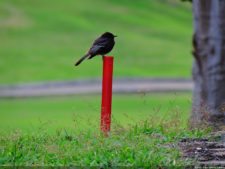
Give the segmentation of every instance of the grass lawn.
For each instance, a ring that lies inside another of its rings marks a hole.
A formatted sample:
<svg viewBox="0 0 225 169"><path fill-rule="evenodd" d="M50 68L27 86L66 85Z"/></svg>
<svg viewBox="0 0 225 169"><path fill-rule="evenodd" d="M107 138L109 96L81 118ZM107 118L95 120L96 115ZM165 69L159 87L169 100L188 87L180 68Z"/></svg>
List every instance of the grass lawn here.
<svg viewBox="0 0 225 169"><path fill-rule="evenodd" d="M57 130L63 129L74 131L92 130L97 131L99 130L100 111L100 95L96 95L92 96L76 96L53 98L54 97L44 98L22 99L19 100L15 99L0 100L0 128L3 132L16 129L31 132L39 130L42 131L43 129L50 132L54 132ZM179 122L182 127L186 126L191 105L191 97L190 93L170 93L166 94L150 94L114 95L112 113L112 125L115 129L118 125L127 126L146 120L151 120L156 124L160 124L160 120L171 120L179 118L180 122Z"/></svg>
<svg viewBox="0 0 225 169"><path fill-rule="evenodd" d="M0 84L11 84L16 83L55 80L68 80L101 77L101 57L84 62L78 69L73 66L74 62L82 56L95 38L103 32L110 31L118 35L115 48L111 54L115 56L115 66L114 71L115 77L190 77L191 61L191 48L192 20L190 3L183 3L179 0L140 0L136 1L124 0L40 0L36 1L24 0L0 0ZM104 168L115 166L142 166L147 168L156 167L182 166L188 163L180 158L180 154L176 144L182 137L200 137L205 134L204 131L194 130L189 130L187 126L191 104L191 93L169 93L147 94L141 93L126 95L114 95L113 99L112 122L112 131L109 138L105 138L99 133L100 111L100 95L38 98L8 99L0 99L0 166L100 166Z"/></svg>
<svg viewBox="0 0 225 169"><path fill-rule="evenodd" d="M180 0L160 0L150 1L140 0L136 1L122 0L100 0L96 1L90 0L40 0L36 1L24 0L0 0L0 83L6 84L11 83L41 81L54 80L62 80L95 77L101 76L101 56L82 64L78 69L73 66L74 62L82 56L89 47L93 40L103 32L110 31L118 35L117 41L114 51L110 54L115 56L115 77L127 77L131 76L146 77L190 77L191 62L192 58L190 54L191 48L192 20L190 4L181 2Z"/></svg>
<svg viewBox="0 0 225 169"><path fill-rule="evenodd" d="M150 94L144 95L140 94L130 95L115 95L113 102L113 119L112 132L108 138L104 138L99 131L99 96L81 96L58 98L43 98L12 100L0 100L0 129L0 165L9 166L93 166L108 168L113 167L128 166L149 168L156 167L181 167L185 165L190 165L190 161L182 159L177 144L181 138L202 137L207 132L199 130L189 130L186 125L189 116L190 102L190 93L183 93L175 94L171 93L169 94Z"/></svg>

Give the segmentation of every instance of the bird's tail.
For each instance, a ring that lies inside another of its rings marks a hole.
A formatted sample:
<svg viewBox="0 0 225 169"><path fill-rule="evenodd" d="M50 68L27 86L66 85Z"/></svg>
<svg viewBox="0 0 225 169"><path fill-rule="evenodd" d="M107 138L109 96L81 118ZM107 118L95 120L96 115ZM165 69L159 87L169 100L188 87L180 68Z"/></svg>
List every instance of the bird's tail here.
<svg viewBox="0 0 225 169"><path fill-rule="evenodd" d="M75 63L75 66L77 66L85 59L91 54L88 53L86 54Z"/></svg>

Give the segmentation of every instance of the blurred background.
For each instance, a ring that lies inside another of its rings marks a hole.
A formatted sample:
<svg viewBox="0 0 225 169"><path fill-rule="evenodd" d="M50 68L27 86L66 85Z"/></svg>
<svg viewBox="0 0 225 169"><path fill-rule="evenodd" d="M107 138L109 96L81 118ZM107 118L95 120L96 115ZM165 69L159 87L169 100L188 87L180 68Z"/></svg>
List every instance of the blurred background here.
<svg viewBox="0 0 225 169"><path fill-rule="evenodd" d="M114 50L109 54L115 56L114 71L114 78L191 78L191 64L192 60L191 53L192 17L190 4L184 3L179 0L140 0L136 1L124 0L43 0L0 0L0 86L58 81L64 81L101 78L102 72L101 57L95 57L94 59L83 62L79 67L74 67L74 63L88 50L94 39L107 30L118 36ZM48 97L28 98L0 98L0 126L2 131L16 129L30 131L46 125L52 132L56 129L68 127L73 130L84 126L89 129L98 127L100 111L100 94L90 95L81 95ZM186 125L189 114L191 96L190 92L180 93L175 92L165 93L149 93L142 92L128 95L120 94L115 94L113 100L113 123L132 124L144 119L158 116L162 118L173 118L178 115L183 119L182 125Z"/></svg>

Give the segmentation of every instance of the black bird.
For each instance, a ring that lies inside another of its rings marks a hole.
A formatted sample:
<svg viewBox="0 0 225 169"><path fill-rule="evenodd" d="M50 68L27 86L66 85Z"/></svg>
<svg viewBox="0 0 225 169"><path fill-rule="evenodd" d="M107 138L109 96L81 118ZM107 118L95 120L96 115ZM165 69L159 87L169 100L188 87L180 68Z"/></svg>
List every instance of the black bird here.
<svg viewBox="0 0 225 169"><path fill-rule="evenodd" d="M75 63L75 66L78 66L83 60L87 58L90 59L97 55L101 55L103 56L108 53L113 49L115 43L114 38L116 37L118 37L109 32L104 32L106 33L103 33L100 37L96 39L92 45L92 46L86 54Z"/></svg>

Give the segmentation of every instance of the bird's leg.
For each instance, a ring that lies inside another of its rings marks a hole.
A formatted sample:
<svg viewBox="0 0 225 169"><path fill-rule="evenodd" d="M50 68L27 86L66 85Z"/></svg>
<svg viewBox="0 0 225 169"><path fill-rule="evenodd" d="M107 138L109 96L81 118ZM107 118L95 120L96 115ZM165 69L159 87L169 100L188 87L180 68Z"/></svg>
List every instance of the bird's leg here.
<svg viewBox="0 0 225 169"><path fill-rule="evenodd" d="M104 55L102 55L102 62L104 59Z"/></svg>

